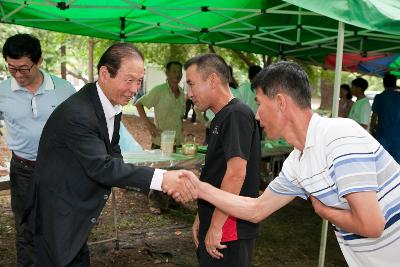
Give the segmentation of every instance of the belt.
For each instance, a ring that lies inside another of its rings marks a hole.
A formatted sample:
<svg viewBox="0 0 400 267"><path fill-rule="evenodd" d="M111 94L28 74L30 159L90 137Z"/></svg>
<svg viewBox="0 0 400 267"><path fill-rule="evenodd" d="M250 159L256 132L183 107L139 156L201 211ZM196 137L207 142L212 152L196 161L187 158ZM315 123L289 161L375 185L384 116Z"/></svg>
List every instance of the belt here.
<svg viewBox="0 0 400 267"><path fill-rule="evenodd" d="M15 160L15 161L27 166L33 168L35 167L36 161L33 161L25 159L21 157L20 157L13 152L12 153L12 159Z"/></svg>

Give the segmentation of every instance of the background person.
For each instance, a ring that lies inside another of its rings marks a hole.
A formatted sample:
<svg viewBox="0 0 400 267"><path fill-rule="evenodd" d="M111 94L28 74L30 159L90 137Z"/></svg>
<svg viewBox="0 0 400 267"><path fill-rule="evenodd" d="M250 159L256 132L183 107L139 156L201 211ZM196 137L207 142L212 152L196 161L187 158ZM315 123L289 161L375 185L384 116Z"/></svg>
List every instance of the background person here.
<svg viewBox="0 0 400 267"><path fill-rule="evenodd" d="M42 61L42 52L40 42L36 37L28 34L16 34L5 41L2 52L11 76L10 78L0 83L0 112L2 112L7 132L7 146L13 152L10 164L10 177L11 205L15 218L17 262L18 266L35 266L35 258L32 234L26 229L26 225L21 223L21 218L29 193L29 187L35 166L39 141L45 123L56 107L75 92L74 87L68 82L49 74L40 68Z"/></svg>
<svg viewBox="0 0 400 267"><path fill-rule="evenodd" d="M380 144L366 131L352 120L341 118L323 118L311 110L311 91L306 72L298 64L287 62L281 62L268 66L255 79L254 83L258 105L257 118L270 139L277 139L283 137L286 141L294 146L294 150L285 161L281 172L269 185L259 198L242 197L220 190L204 182L198 182L197 178L189 174L198 189L198 197L212 203L227 214L253 222L259 222L290 202L297 196L305 199L309 197L316 213L333 224L339 245L349 266L398 266L400 241L400 166Z"/></svg>
<svg viewBox="0 0 400 267"><path fill-rule="evenodd" d="M342 84L340 87L340 93L339 98L340 96L339 104L338 117L347 118L354 102L352 101L352 97L353 97L350 90L350 86L347 84Z"/></svg>
<svg viewBox="0 0 400 267"><path fill-rule="evenodd" d="M258 196L260 165L260 140L258 126L250 108L232 96L229 85L229 68L223 59L215 54L207 54L191 58L185 65L189 96L200 111L211 109L215 115L210 125L210 134L205 163L201 173L200 179L226 191L240 195L254 197ZM220 266L243 267L251 266L251 260L258 228L257 224L243 221L228 215L207 202L199 199L198 204L198 213L193 225L193 236L197 251L200 267ZM224 245L218 247L220 243Z"/></svg>
<svg viewBox="0 0 400 267"><path fill-rule="evenodd" d="M252 81L261 70L262 68L257 65L253 65L249 67L248 72L248 77L249 81L242 84L237 90L239 91L239 96L235 96L241 100L241 101L249 106L253 112L255 114L257 110L257 105L255 101L255 90L251 87L251 83Z"/></svg>
<svg viewBox="0 0 400 267"><path fill-rule="evenodd" d="M178 85L182 78L182 64L175 61L167 62L166 69L167 82L155 87L137 101L136 105L139 114L152 136L152 149L160 148L161 143L161 132L167 130L172 130L177 134L175 135L176 145L180 146L183 141L183 127L182 120L185 110L185 99L183 89ZM144 110L144 106L148 108L154 107L154 123L148 118Z"/></svg>
<svg viewBox="0 0 400 267"><path fill-rule="evenodd" d="M356 97L357 99L355 103L352 106L349 113L348 118L352 119L361 125L364 129L368 130L369 126L370 119L371 113L371 106L368 99L365 95L365 91L366 91L368 87L368 83L365 79L361 78L357 78L352 81L351 86L351 91L352 95Z"/></svg>
<svg viewBox="0 0 400 267"><path fill-rule="evenodd" d="M371 133L393 157L400 164L400 91L396 85L396 76L389 74L384 74L383 81L384 91L381 93L375 96L372 107L371 126L370 131Z"/></svg>

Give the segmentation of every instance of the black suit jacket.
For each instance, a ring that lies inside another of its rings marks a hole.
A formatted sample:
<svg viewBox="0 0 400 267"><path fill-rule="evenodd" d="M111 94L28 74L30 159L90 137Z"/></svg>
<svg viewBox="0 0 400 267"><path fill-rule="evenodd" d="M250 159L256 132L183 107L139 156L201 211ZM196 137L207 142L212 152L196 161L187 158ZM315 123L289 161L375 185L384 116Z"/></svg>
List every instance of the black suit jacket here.
<svg viewBox="0 0 400 267"><path fill-rule="evenodd" d="M34 177L35 187L30 203L30 224L36 235L41 235L52 259L57 266L65 266L74 258L87 240L89 234L104 206L110 193L111 187L118 187L131 186L140 188L143 192L148 193L154 169L146 167L138 167L123 162L119 145L119 134L120 116L116 116L113 138L110 144L104 113L95 84L88 84L56 108L48 120L43 130L40 141Z"/></svg>

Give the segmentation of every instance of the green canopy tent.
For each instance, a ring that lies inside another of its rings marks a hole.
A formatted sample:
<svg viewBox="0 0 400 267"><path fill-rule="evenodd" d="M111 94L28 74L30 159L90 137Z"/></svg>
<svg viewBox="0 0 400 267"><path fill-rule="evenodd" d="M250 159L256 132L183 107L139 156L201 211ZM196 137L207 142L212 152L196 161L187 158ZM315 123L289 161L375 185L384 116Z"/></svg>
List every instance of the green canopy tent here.
<svg viewBox="0 0 400 267"><path fill-rule="evenodd" d="M188 0L169 1L165 0L152 0L142 1L120 0L109 1L105 0L81 0L59 1L42 0L30 1L6 0L0 2L1 22L27 26L61 32L132 42L177 43L185 44L204 43L237 50L284 57L295 57L316 64L322 63L325 55L336 51L337 29L337 20L349 23L344 33L345 39L344 52L359 52L382 50L389 52L400 48L400 20L394 20L391 13L400 8L398 3L389 0L363 1L351 0L327 1L237 0L233 1L205 0L200 2ZM380 9L383 5L385 12ZM391 14L386 14L388 9ZM369 3L375 1L375 5Z"/></svg>
<svg viewBox="0 0 400 267"><path fill-rule="evenodd" d="M337 54L335 77L333 113L337 117L338 98L343 51L365 53L369 51L382 52L397 52L400 47L400 2L391 0L344 0L328 1L310 0L306 1L296 0L237 0L233 1L211 0L196 1L188 0L167 1L163 0L149 0L135 1L129 0L97 1L81 0L60 1L44 0L29 1L5 0L0 2L0 18L2 23L9 23L68 33L131 42L179 43L184 44L203 43L238 50L289 58L291 57L315 64L322 64L325 56L333 52ZM323 266L324 260L327 221L323 225L319 266Z"/></svg>

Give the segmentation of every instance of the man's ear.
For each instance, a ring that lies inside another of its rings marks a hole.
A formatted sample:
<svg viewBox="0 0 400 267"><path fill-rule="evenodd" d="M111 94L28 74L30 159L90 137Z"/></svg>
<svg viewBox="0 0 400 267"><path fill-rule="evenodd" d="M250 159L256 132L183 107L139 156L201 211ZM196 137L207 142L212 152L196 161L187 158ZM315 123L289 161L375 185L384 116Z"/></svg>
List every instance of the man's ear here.
<svg viewBox="0 0 400 267"><path fill-rule="evenodd" d="M284 112L286 109L288 103L287 102L286 96L284 94L278 93L275 98L277 103L277 108L278 106L279 111Z"/></svg>
<svg viewBox="0 0 400 267"><path fill-rule="evenodd" d="M42 63L43 61L43 59L41 56L36 64L39 68Z"/></svg>
<svg viewBox="0 0 400 267"><path fill-rule="evenodd" d="M107 80L110 76L110 75L106 66L101 66L99 70L99 75L98 79L103 82Z"/></svg>
<svg viewBox="0 0 400 267"><path fill-rule="evenodd" d="M210 78L211 86L212 88L216 88L218 83L219 83L220 80L218 75L216 73L212 73L209 78Z"/></svg>

